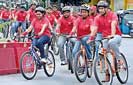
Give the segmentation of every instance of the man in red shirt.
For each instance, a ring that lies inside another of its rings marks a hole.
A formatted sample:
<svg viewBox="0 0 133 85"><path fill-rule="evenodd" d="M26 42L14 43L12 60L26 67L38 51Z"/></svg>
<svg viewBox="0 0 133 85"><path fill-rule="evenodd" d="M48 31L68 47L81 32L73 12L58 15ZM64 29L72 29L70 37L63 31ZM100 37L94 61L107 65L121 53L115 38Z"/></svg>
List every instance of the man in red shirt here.
<svg viewBox="0 0 133 85"><path fill-rule="evenodd" d="M108 38L112 38L108 40L104 40L103 42L103 46L106 50L107 51L111 49L112 50L113 50L115 56L113 57L119 57L120 55L119 47L121 42L122 36L121 38L121 34L118 24L118 19L117 15L113 12L108 10L108 3L105 1L99 1L97 5L99 13L99 15L95 17L94 22L94 24L93 28L98 29L98 32L102 33L102 36ZM104 81L109 81L109 76L106 76L106 80ZM113 70L114 72L114 67Z"/></svg>
<svg viewBox="0 0 133 85"><path fill-rule="evenodd" d="M26 25L27 13L25 10L25 7L22 6L18 12L16 13L15 18L16 22L15 23L15 32L17 32L19 27L22 26L23 31L27 30L26 29Z"/></svg>
<svg viewBox="0 0 133 85"><path fill-rule="evenodd" d="M77 37L78 40L77 40L73 50L73 55L75 58L75 54L80 50L81 42L85 47L87 52L87 56L90 61L91 59L91 54L89 54L90 48L89 44L87 44L88 39L92 39L93 36L90 34L95 31L91 29L91 27L93 23L93 18L92 20L89 16L89 7L85 6L84 6L82 7L81 8L81 17L79 17L76 21L72 31L73 32L77 32L77 35L78 39ZM70 33L72 34L74 33Z"/></svg>
<svg viewBox="0 0 133 85"><path fill-rule="evenodd" d="M52 8L50 7L49 6L46 10L46 15L45 16L49 21L52 27L53 29L54 27L54 23L57 23L57 19L56 18L52 13Z"/></svg>
<svg viewBox="0 0 133 85"><path fill-rule="evenodd" d="M61 63L61 65L65 65L67 62L65 60L64 49L64 45L66 41L66 36L69 35L69 34L71 31L73 27L74 23L74 19L70 14L70 7L69 6L65 6L62 10L63 16L60 17L57 24L56 29L60 36L59 35L58 43L57 43L59 48Z"/></svg>
<svg viewBox="0 0 133 85"><path fill-rule="evenodd" d="M95 6L91 6L90 9L90 16L94 21L94 19L97 15L97 7Z"/></svg>
<svg viewBox="0 0 133 85"><path fill-rule="evenodd" d="M9 21L11 17L11 12L10 14L9 8L5 7L4 6L5 9L1 12L1 16L0 17L4 22Z"/></svg>
<svg viewBox="0 0 133 85"><path fill-rule="evenodd" d="M55 5L53 5L52 8L53 9L52 14L57 18L55 19L59 19L59 18L61 14L60 10L59 12L57 6Z"/></svg>
<svg viewBox="0 0 133 85"><path fill-rule="evenodd" d="M34 37L32 42L33 46L37 46L35 47L39 48L41 55L41 60L43 63L47 63L47 59L44 51L44 45L50 41L50 37L51 35L49 27L49 22L45 16L46 12L44 8L39 6L40 7L38 7L35 9L36 17L32 22L28 29L23 33L22 32L22 36L27 34L33 30L34 28L34 31L35 37Z"/></svg>
<svg viewBox="0 0 133 85"><path fill-rule="evenodd" d="M27 18L30 23L31 23L36 16L35 13L36 4L34 3L32 3L29 10L28 10L27 14Z"/></svg>

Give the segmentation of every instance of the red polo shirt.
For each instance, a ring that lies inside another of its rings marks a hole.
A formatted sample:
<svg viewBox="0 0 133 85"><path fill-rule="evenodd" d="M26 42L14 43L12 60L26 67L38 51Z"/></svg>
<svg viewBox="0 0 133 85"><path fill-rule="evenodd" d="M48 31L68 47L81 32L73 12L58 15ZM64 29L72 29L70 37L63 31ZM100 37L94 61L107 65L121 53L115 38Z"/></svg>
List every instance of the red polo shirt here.
<svg viewBox="0 0 133 85"><path fill-rule="evenodd" d="M11 13L9 12L11 11L7 11L3 10L1 13L2 17L2 19L6 19L5 20L9 19Z"/></svg>
<svg viewBox="0 0 133 85"><path fill-rule="evenodd" d="M92 25L93 21L90 17L85 18L87 19L82 19L82 17L79 17L76 22L75 24L77 28L77 35L80 39L81 38L85 36L90 34L91 33L90 26Z"/></svg>
<svg viewBox="0 0 133 85"><path fill-rule="evenodd" d="M55 19L59 19L59 18L61 14L61 12L59 11L53 11L52 14L57 18Z"/></svg>
<svg viewBox="0 0 133 85"><path fill-rule="evenodd" d="M45 16L49 21L52 27L53 25L54 27L55 17L55 16L51 14L50 15L46 14Z"/></svg>
<svg viewBox="0 0 133 85"><path fill-rule="evenodd" d="M34 10L30 9L28 11L29 16L30 14L29 21L32 22L32 20L36 17L35 12Z"/></svg>
<svg viewBox="0 0 133 85"><path fill-rule="evenodd" d="M49 27L48 29L49 25L49 21L45 18L44 18L40 20L39 21L36 17L32 22L31 25L33 26L35 34L38 34L41 30L44 24L47 24L47 28L46 26L44 33L41 35L45 35L50 36L51 35L50 32Z"/></svg>
<svg viewBox="0 0 133 85"><path fill-rule="evenodd" d="M100 15L96 16L96 18L94 20L94 25L98 27L98 32L101 32L103 35L103 37L107 37L107 36L111 35L111 22L115 20L116 21L118 21L117 15L114 13L110 11L108 11L106 16L102 16ZM118 25L116 27L116 33L117 35L121 35L121 32Z"/></svg>
<svg viewBox="0 0 133 85"><path fill-rule="evenodd" d="M71 16L67 17L69 18L63 18L65 17L61 16L58 21L58 22L60 25L60 33L63 34L69 34L71 31L73 27L74 23L74 18Z"/></svg>
<svg viewBox="0 0 133 85"><path fill-rule="evenodd" d="M24 22L26 19L27 14L26 11L19 11L16 13L17 19L17 21Z"/></svg>

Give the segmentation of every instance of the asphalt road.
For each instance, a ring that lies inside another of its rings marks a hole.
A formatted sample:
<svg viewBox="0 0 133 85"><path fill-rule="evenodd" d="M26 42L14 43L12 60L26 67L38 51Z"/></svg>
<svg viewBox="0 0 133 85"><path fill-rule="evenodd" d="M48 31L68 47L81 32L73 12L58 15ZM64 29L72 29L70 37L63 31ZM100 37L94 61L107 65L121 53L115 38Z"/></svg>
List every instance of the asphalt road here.
<svg viewBox="0 0 133 85"><path fill-rule="evenodd" d="M70 73L71 72L67 70L67 66L61 66L60 63L59 56L55 56L56 60L56 71L53 77L50 78L46 76L44 72L43 71L43 70L38 71L37 75L36 76L33 80L28 80L24 79L22 75L21 74L17 74L7 75L0 76L0 85L98 85L93 74L92 78L86 80L86 82L82 83L78 83L80 82L76 79L75 75ZM133 77L133 38L123 38L122 43L120 48L121 52L123 52L126 56L128 62L129 68L129 78L127 84L124 85L133 85L133 79L132 81ZM121 85L115 76L113 80L113 85Z"/></svg>

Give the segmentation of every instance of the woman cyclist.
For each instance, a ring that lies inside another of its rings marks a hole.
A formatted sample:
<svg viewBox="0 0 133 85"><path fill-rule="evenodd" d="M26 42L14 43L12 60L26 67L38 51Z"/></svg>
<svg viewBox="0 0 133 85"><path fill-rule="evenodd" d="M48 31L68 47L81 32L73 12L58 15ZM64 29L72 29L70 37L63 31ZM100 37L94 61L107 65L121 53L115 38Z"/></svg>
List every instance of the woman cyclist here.
<svg viewBox="0 0 133 85"><path fill-rule="evenodd" d="M49 22L47 18L45 17L45 13L46 13L44 8L39 6L39 8L38 6L35 10L36 17L32 22L30 26L22 35L25 35L32 31L33 28L34 30L35 37L33 39L32 44L38 48L40 51L42 60L41 58L41 61L44 63L48 62L47 61L46 54L45 56L44 49L44 44L48 43L50 40L50 33L51 35L49 27Z"/></svg>

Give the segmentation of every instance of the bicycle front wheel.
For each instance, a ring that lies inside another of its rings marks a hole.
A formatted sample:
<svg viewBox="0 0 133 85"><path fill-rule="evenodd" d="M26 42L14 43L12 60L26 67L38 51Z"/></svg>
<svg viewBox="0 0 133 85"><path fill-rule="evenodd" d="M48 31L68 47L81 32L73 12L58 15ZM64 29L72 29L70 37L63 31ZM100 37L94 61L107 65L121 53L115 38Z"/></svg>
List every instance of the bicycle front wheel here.
<svg viewBox="0 0 133 85"><path fill-rule="evenodd" d="M37 72L37 65L35 60L32 56L30 52L25 52L22 56L20 60L20 69L21 73L25 79L30 80L34 78Z"/></svg>
<svg viewBox="0 0 133 85"><path fill-rule="evenodd" d="M44 69L44 71L48 77L52 77L54 75L55 71L55 61L53 53L50 51L48 51L47 62L47 63L43 65Z"/></svg>
<svg viewBox="0 0 133 85"><path fill-rule="evenodd" d="M113 77L112 73L112 69L108 59L106 57L107 61L105 64L105 61L104 56L100 54L99 57L95 58L94 63L94 73L96 80L97 81L99 85L111 85L112 83Z"/></svg>
<svg viewBox="0 0 133 85"><path fill-rule="evenodd" d="M75 71L75 75L78 80L78 81L82 82L86 82L85 81L87 77L87 70L86 61L86 57L82 55L84 54L82 53L84 52L80 51L76 54L74 62L74 65L75 69L74 67Z"/></svg>
<svg viewBox="0 0 133 85"><path fill-rule="evenodd" d="M116 73L117 77L121 84L125 84L127 82L128 78L129 71L128 70L128 65L125 57L121 52L121 57L120 55L117 59L116 57L115 64Z"/></svg>

